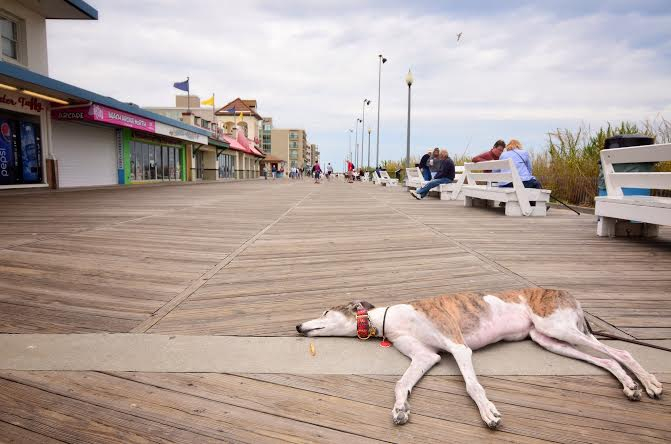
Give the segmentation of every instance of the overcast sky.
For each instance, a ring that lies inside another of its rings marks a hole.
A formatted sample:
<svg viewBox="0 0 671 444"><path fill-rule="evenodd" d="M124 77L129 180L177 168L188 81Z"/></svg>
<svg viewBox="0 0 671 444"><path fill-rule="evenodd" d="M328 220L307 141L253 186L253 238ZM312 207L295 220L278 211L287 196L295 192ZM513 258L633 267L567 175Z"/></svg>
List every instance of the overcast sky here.
<svg viewBox="0 0 671 444"><path fill-rule="evenodd" d="M417 154L434 145L458 153L485 150L498 138L518 138L531 149L544 149L547 132L558 127L577 127L582 121L593 125L625 119L641 120L661 114L671 119L671 4L670 0L602 1L474 1L470 2L306 0L224 2L215 0L188 2L180 0L89 0L101 15L98 21L49 21L50 76L112 97L144 106L175 105L173 82L191 78L191 92L205 98L215 92L218 106L236 97L257 99L261 115L273 117L276 127L305 127L310 142L319 144L323 161L340 165L348 148L348 131L361 115L363 98L372 99L365 116L366 126L376 130L378 53L390 59L383 67L380 128L380 159L400 159L405 155L407 87L403 79L409 67L413 72L411 152ZM374 163L375 137L374 132L370 144ZM456 42L456 33L463 32L462 41Z"/></svg>

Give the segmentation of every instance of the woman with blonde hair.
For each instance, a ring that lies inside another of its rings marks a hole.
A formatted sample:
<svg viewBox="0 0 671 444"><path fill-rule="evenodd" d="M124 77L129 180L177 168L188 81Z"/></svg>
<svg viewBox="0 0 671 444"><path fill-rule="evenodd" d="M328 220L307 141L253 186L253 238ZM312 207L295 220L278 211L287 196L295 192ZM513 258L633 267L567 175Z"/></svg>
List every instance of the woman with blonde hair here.
<svg viewBox="0 0 671 444"><path fill-rule="evenodd" d="M522 148L522 144L517 139L511 139L506 146L505 150L500 156L499 160L511 159L517 170L525 188L542 188L540 182L532 175L532 166L529 153ZM512 182L501 182L498 187L511 187L513 186ZM511 170L501 170L501 172L508 172Z"/></svg>

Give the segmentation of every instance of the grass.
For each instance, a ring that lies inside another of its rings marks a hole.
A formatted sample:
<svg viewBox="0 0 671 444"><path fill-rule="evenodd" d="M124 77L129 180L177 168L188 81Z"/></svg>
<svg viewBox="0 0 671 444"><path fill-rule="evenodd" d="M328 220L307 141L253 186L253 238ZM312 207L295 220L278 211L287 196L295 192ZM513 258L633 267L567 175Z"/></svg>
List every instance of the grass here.
<svg viewBox="0 0 671 444"><path fill-rule="evenodd" d="M556 197L566 202L583 206L593 206L597 192L600 152L604 145L606 139L612 136L624 134L645 134L655 138L655 143L671 143L671 122L660 116L658 118L637 123L628 121L621 122L617 125L610 124L593 131L589 126L583 125L574 130L568 129L557 129L548 133L545 148L540 152L529 149L532 157L533 173L546 189L551 189ZM397 170L405 170L405 158L397 161L391 160L383 161L381 166L393 176ZM671 172L671 161L658 163L655 167L655 171ZM471 160L470 156L462 155L451 156L456 165L462 165ZM410 164L414 165L419 162L419 158L411 155Z"/></svg>

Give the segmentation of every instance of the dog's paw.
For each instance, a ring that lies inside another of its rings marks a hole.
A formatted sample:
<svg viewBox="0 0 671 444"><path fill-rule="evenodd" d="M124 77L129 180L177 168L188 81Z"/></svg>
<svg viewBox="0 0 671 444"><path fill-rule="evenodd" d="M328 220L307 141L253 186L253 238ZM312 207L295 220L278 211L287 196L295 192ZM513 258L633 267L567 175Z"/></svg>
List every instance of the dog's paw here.
<svg viewBox="0 0 671 444"><path fill-rule="evenodd" d="M500 425L501 421L501 415L496 408L493 403L487 401L487 405L481 411L481 417L488 427L492 429L496 429Z"/></svg>
<svg viewBox="0 0 671 444"><path fill-rule="evenodd" d="M635 382L631 387L624 387L623 391L629 400L634 401L638 401L641 399L642 391Z"/></svg>
<svg viewBox="0 0 671 444"><path fill-rule="evenodd" d="M647 393L649 397L657 399L661 398L663 390L662 384L658 381L654 375L649 374L647 380L642 382Z"/></svg>
<svg viewBox="0 0 671 444"><path fill-rule="evenodd" d="M398 425L402 425L406 423L409 419L410 410L407 402L401 407L395 407L392 411L392 416L394 424Z"/></svg>

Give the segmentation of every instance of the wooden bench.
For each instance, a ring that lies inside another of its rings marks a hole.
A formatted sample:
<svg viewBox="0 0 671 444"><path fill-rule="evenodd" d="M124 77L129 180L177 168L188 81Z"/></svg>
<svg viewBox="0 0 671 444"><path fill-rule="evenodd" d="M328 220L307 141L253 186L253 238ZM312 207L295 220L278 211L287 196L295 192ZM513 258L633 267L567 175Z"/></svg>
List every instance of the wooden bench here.
<svg viewBox="0 0 671 444"><path fill-rule="evenodd" d="M380 183L384 186L388 187L397 186L399 182L398 179L393 179L391 178L386 170L381 170L380 173Z"/></svg>
<svg viewBox="0 0 671 444"><path fill-rule="evenodd" d="M505 203L505 215L510 216L545 216L547 203L551 195L551 190L525 188L517 170L511 159L499 160L465 164L465 181L460 190L464 198L464 205L468 207L477 206L481 201L484 207L496 206L500 203ZM499 187L494 184L501 182L512 182L512 187ZM485 185L478 185L477 182L485 182ZM486 172L482 170L491 170L494 172ZM535 201L535 206L530 205ZM499 170L509 170L504 172Z"/></svg>
<svg viewBox="0 0 671 444"><path fill-rule="evenodd" d="M439 196L441 200L459 200L464 198L461 192L461 189L464 183L466 175L464 174L465 168L464 166L455 166L455 182L448 184L441 184L438 188Z"/></svg>
<svg viewBox="0 0 671 444"><path fill-rule="evenodd" d="M415 167L413 168L406 168L406 175L405 186L409 189L414 189L419 188L426 183L419 167Z"/></svg>
<svg viewBox="0 0 671 444"><path fill-rule="evenodd" d="M601 151L601 160L607 192L606 196L595 197L595 213L599 218L597 229L597 236L635 235L649 237L657 237L659 225L671 225L671 198L652 196L643 196L637 195L625 196L622 187L671 190L671 172L615 172L613 165L621 163L641 163L667 161L671 160L671 144L658 144L643 146L610 149Z"/></svg>

